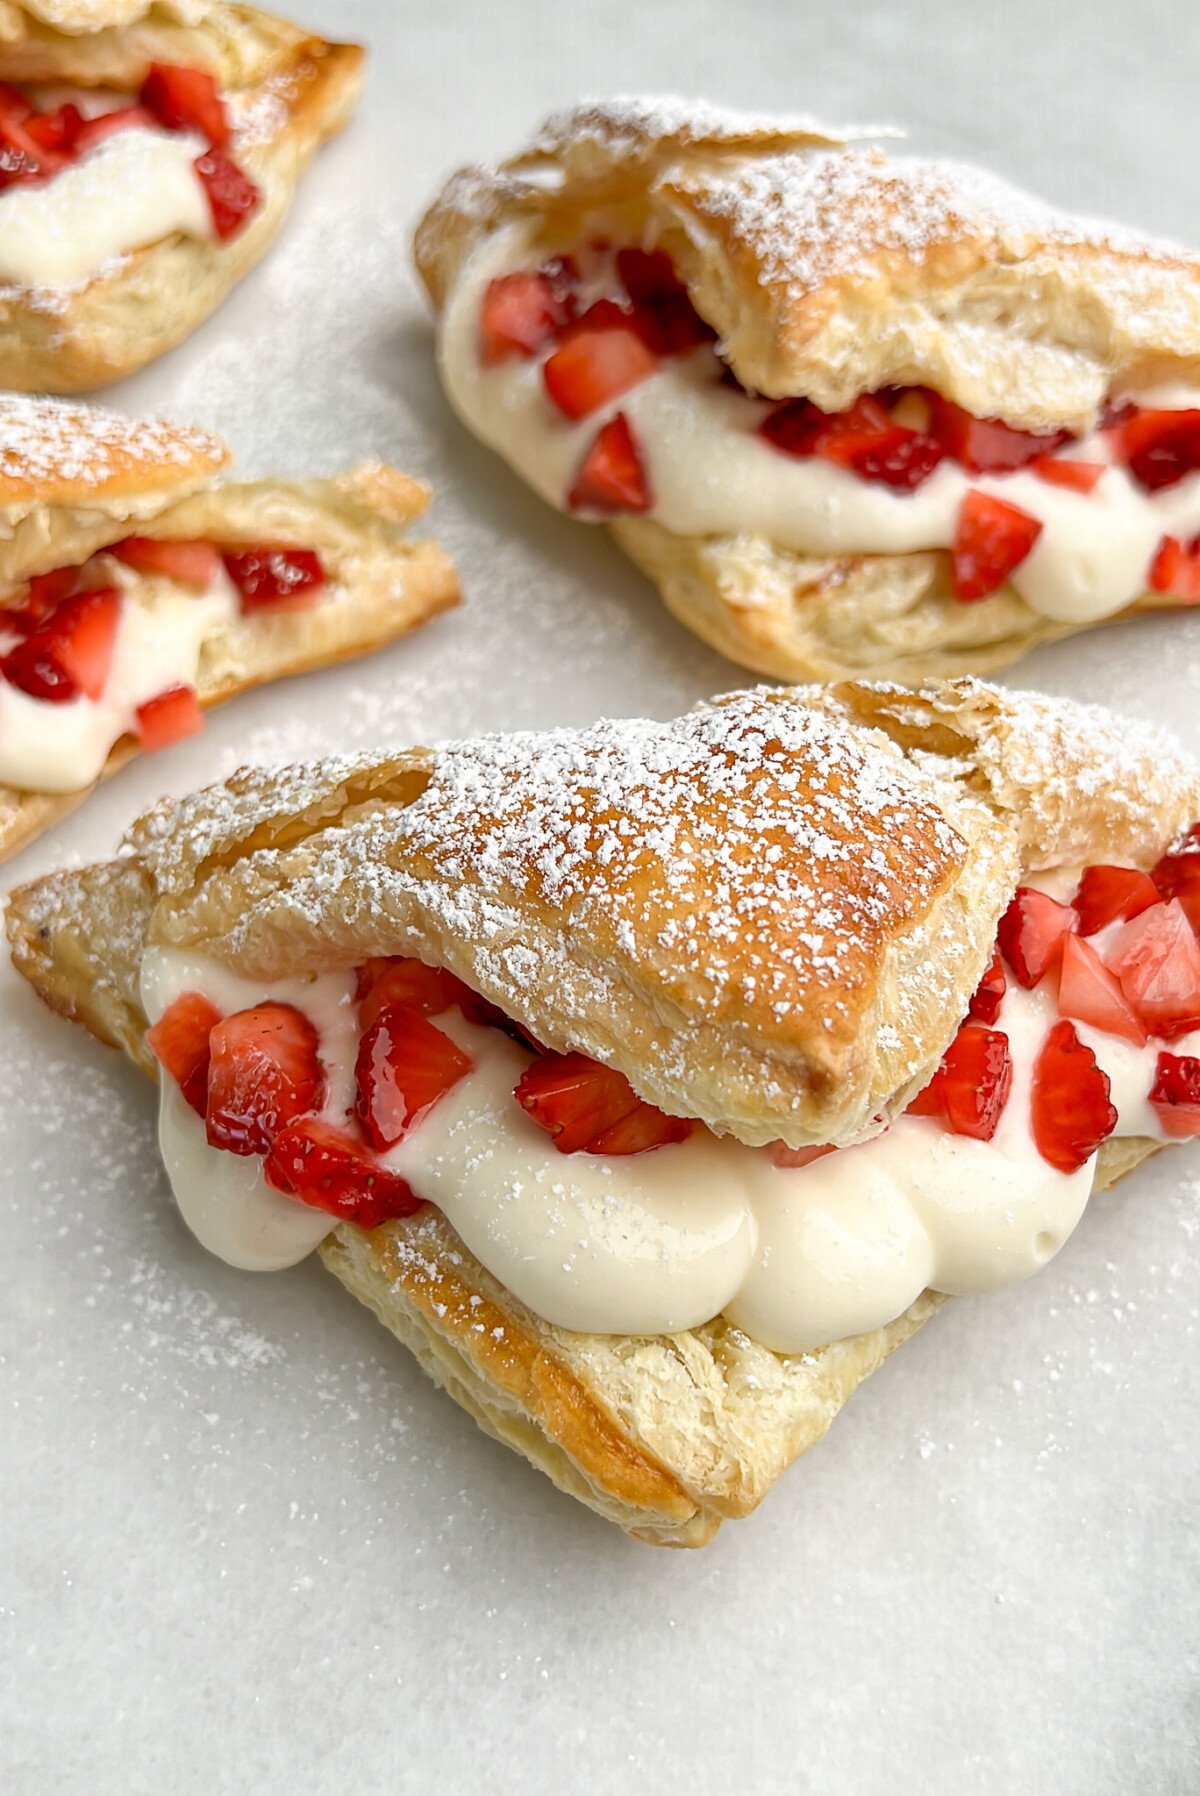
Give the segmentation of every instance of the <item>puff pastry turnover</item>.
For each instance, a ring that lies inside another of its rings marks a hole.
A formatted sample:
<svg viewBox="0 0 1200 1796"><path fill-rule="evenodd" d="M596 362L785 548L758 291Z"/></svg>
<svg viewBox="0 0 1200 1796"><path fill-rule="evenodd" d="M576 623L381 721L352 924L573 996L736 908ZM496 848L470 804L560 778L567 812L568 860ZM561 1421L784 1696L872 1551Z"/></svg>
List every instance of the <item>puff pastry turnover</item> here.
<svg viewBox="0 0 1200 1796"><path fill-rule="evenodd" d="M1200 772L1160 738L1069 702L1024 698L963 680L918 691L868 684L736 694L669 724L631 722L253 773L148 813L111 864L54 875L14 893L7 917L15 964L49 1004L163 1079L162 1143L179 1203L199 1236L240 1265L284 1264L312 1247L472 1416L600 1514L649 1542L698 1546L727 1518L747 1514L790 1462L820 1438L853 1389L954 1292L1031 1273L1071 1229L1089 1195L1200 1118L1187 1064L1200 1005L1200 855L1183 832L1200 810ZM926 1205L916 1221L906 1194L918 1162ZM829 1260L827 1224L850 1258Z"/></svg>
<svg viewBox="0 0 1200 1796"><path fill-rule="evenodd" d="M361 87L363 52L356 46L328 42L255 7L207 0L0 0L0 385L23 391L82 392L129 374L188 337L267 250L283 222L298 183L316 149L348 121Z"/></svg>
<svg viewBox="0 0 1200 1796"><path fill-rule="evenodd" d="M458 601L457 576L437 543L409 540L408 527L425 509L430 495L419 482L376 462L327 479L236 483L219 478L230 456L219 437L159 420L132 421L95 407L15 396L0 399L0 859L12 855L85 799L97 780L113 773L140 747L157 747L200 726L199 708L219 703L247 687L370 652Z"/></svg>
<svg viewBox="0 0 1200 1796"><path fill-rule="evenodd" d="M987 671L1013 661L1034 644L1146 608L1173 608L1200 598L1200 263L1193 254L1110 225L1069 217L974 168L906 156L802 120L762 120L684 101L612 100L551 118L528 147L496 168L466 168L449 181L416 232L416 261L437 311L441 376L458 414L552 504L606 523L681 620L736 662L779 677L921 676Z"/></svg>

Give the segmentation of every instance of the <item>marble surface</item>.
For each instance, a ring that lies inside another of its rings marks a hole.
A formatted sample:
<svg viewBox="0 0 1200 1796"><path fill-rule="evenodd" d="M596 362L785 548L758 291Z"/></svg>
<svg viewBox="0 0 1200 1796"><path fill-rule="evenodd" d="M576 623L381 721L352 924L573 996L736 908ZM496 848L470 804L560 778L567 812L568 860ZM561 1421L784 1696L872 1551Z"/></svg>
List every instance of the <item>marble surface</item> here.
<svg viewBox="0 0 1200 1796"><path fill-rule="evenodd" d="M1100 1199L1055 1264L1024 1288L952 1306L863 1389L820 1449L705 1553L672 1555L629 1544L479 1433L317 1265L257 1279L208 1260L173 1217L152 1144L153 1097L120 1061L44 1013L6 968L0 975L0 1234L4 1271L0 1409L0 1784L14 1796L164 1792L582 1792L1087 1793L1197 1790L1197 1342L1200 1158L1181 1151ZM676 89L739 103L899 121L923 148L973 156L1065 202L1187 237L1200 213L1195 143L1196 14L1172 1L1024 0L965 8L942 0L662 1L656 6L305 1L307 20L372 44L371 84L358 122L319 162L278 250L191 343L112 395L123 409L159 408L222 428L246 469L315 472L376 452L435 482L437 531L461 562L470 607L369 663L253 695L214 717L204 738L135 767L8 869L7 881L110 850L126 820L163 790L183 790L252 759L641 710L664 715L738 676L674 625L601 535L554 518L461 431L440 397L406 245L413 217L449 167L512 146L545 111L584 92ZM1033 656L1016 677L1170 722L1200 751L1200 617L1125 626Z"/></svg>

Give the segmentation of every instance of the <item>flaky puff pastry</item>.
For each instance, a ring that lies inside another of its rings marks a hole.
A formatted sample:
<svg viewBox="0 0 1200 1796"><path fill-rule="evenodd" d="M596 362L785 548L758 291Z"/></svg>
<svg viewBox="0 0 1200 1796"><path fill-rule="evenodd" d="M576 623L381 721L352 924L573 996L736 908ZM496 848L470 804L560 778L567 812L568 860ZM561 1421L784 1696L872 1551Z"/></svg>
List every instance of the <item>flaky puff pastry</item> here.
<svg viewBox="0 0 1200 1796"><path fill-rule="evenodd" d="M182 64L211 72L225 98L233 130L230 152L260 190L261 204L243 228L224 243L176 235L120 257L79 287L46 289L0 286L0 386L22 391L68 394L90 390L133 373L188 337L267 251L283 223L300 178L319 146L349 122L362 86L364 53L359 46L328 42L256 7L205 0L0 0L0 80L27 85L66 85L137 92L152 63Z"/></svg>
<svg viewBox="0 0 1200 1796"><path fill-rule="evenodd" d="M80 564L125 536L211 541L223 548L272 542L317 550L329 582L317 603L302 611L264 609L238 617L203 641L196 694L203 707L219 704L245 688L369 653L459 601L456 572L436 541L411 541L407 527L426 510L430 494L421 483L379 462L369 462L329 479L235 483L217 479L230 458L226 445L213 434L157 419L131 420L87 404L0 397L0 629L6 602L20 603L24 582L37 573ZM0 861L14 854L86 799L93 786L61 795L0 787ZM114 745L100 778L110 777L138 750L127 736ZM143 577L153 604L154 581Z"/></svg>
<svg viewBox="0 0 1200 1796"><path fill-rule="evenodd" d="M954 1033L994 941L996 922L1023 872L1109 857L1149 865L1200 809L1200 773L1159 737L1066 701L1013 697L968 680L916 692L863 685L736 694L669 724L634 722L240 775L192 798L159 806L134 826L117 861L44 879L14 894L7 917L15 964L45 1000L157 1076L139 996L139 966L148 943L195 949L258 981L399 952L452 968L552 1048L581 1047L623 1070L642 1095L746 1140L844 1140L892 1112L929 1073ZM521 1452L564 1489L642 1540L699 1546L728 1518L747 1514L796 1455L819 1440L850 1393L944 1301L928 1292L888 1327L799 1356L772 1353L721 1319L669 1337L590 1336L553 1327L521 1304L474 1259L433 1207L371 1231L340 1225L320 1249L324 1261L487 1431ZM1156 1145L1127 1139L1101 1148L1098 1184L1118 1178Z"/></svg>
<svg viewBox="0 0 1200 1796"><path fill-rule="evenodd" d="M1070 217L975 168L884 152L867 132L847 136L805 119L766 120L686 101L625 99L586 104L550 119L528 147L496 168L466 168L450 179L417 228L414 258L434 305L441 312L473 253L501 228L520 223L533 232L533 262L601 237L667 249L726 360L746 390L771 398L807 398L832 413L886 387L930 387L978 416L1029 429L1088 431L1108 395L1171 383L1200 387L1200 260L1105 223ZM609 525L625 552L653 579L670 611L709 643L744 666L784 679L877 676L911 679L992 671L1039 644L1089 626L1042 617L1007 583L980 604L954 598L948 553L806 555L753 533L675 534L649 517L626 514ZM1147 590L1118 615L1178 607L1182 600Z"/></svg>

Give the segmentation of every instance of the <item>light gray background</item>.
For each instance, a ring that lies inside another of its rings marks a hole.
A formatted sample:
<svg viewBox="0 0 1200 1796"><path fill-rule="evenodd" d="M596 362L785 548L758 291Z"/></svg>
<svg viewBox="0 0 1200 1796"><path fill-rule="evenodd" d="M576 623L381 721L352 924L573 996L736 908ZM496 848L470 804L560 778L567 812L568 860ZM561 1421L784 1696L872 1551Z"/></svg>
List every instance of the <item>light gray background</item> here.
<svg viewBox="0 0 1200 1796"><path fill-rule="evenodd" d="M0 1175L6 1281L0 1433L1 1786L19 1796L83 1792L660 1792L1189 1793L1197 1790L1197 1225L1200 1161L1183 1151L1102 1198L1056 1263L1030 1285L955 1306L887 1366L758 1513L699 1554L668 1555L628 1543L479 1434L316 1264L270 1278L235 1274L202 1254L174 1218L153 1149L153 1097L120 1061L49 1017L6 971L0 975ZM907 125L922 148L977 157L1063 201L1185 237L1197 232L1196 93L1200 24L1187 1L1009 0L1006 5L798 0L376 4L306 0L308 21L371 43L370 85L358 122L320 161L275 254L190 344L114 395L125 409L160 407L226 431L247 470L318 472L375 452L434 481L436 530L459 559L470 606L368 664L253 695L214 717L204 738L137 766L5 872L15 881L71 859L104 855L142 805L257 759L639 709L665 715L738 677L673 624L600 534L555 518L462 433L440 398L406 244L414 216L453 165L514 147L545 111L584 92L660 90ZM1170 721L1200 750L1200 618L1125 626L1033 656L1017 677Z"/></svg>

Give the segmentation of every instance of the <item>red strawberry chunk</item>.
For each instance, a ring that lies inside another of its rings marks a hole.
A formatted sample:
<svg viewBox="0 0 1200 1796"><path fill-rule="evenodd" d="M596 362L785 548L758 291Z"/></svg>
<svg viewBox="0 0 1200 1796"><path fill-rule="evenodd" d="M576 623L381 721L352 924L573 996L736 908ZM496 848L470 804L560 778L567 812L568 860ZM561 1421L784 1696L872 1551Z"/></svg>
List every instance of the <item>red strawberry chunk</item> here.
<svg viewBox="0 0 1200 1796"><path fill-rule="evenodd" d="M356 996L361 1031L367 1031L385 1008L401 1007L422 1016L434 1016L457 1005L467 1014L469 1007L482 1001L448 970L428 966L413 957L379 957L364 962L356 971Z"/></svg>
<svg viewBox="0 0 1200 1796"><path fill-rule="evenodd" d="M1164 536L1160 543L1151 566L1148 581L1150 589L1187 601L1200 601L1200 536L1185 545L1179 538Z"/></svg>
<svg viewBox="0 0 1200 1796"><path fill-rule="evenodd" d="M1031 1099L1031 1122L1035 1143L1043 1159L1060 1172L1071 1173L1082 1167L1115 1128L1119 1117L1111 1102L1109 1078L1100 1068L1092 1051L1080 1042L1071 1021L1062 1020L1051 1029L1039 1053L1033 1072Z"/></svg>
<svg viewBox="0 0 1200 1796"><path fill-rule="evenodd" d="M31 116L26 123L27 134L43 149L69 156L86 121L78 107L71 103L66 103L52 111Z"/></svg>
<svg viewBox="0 0 1200 1796"><path fill-rule="evenodd" d="M688 1120L670 1116L651 1105L639 1102L633 1110L592 1138L586 1150L592 1154L616 1157L638 1154L662 1146L681 1142L691 1135L693 1124Z"/></svg>
<svg viewBox="0 0 1200 1796"><path fill-rule="evenodd" d="M226 551L222 557L226 571L241 596L241 610L248 614L267 606L286 605L289 610L304 609L316 601L326 581L325 571L317 553L311 550L271 545L259 545Z"/></svg>
<svg viewBox="0 0 1200 1796"><path fill-rule="evenodd" d="M548 396L566 418L578 421L656 373L658 360L634 328L629 317L609 302L601 301L587 311L543 366L543 379Z"/></svg>
<svg viewBox="0 0 1200 1796"><path fill-rule="evenodd" d="M1022 886L1018 888L999 926L998 939L1001 952L1020 984L1028 989L1036 985L1060 960L1064 935L1077 931L1080 922L1074 910L1036 889Z"/></svg>
<svg viewBox="0 0 1200 1796"><path fill-rule="evenodd" d="M135 105L114 110L81 120L74 130L71 152L76 159L81 158L110 136L126 129L154 127L157 121L144 108Z"/></svg>
<svg viewBox="0 0 1200 1796"><path fill-rule="evenodd" d="M978 419L952 401L936 394L929 394L933 413L933 430L947 453L957 460L971 473L1002 472L1022 467L1036 458L1050 456L1055 449L1072 440L1069 431L1027 431L1012 427L996 419Z"/></svg>
<svg viewBox="0 0 1200 1796"><path fill-rule="evenodd" d="M200 733L204 727L204 716L193 687L175 684L137 708L135 715L135 733L143 750L153 752L166 748L177 741Z"/></svg>
<svg viewBox="0 0 1200 1796"><path fill-rule="evenodd" d="M298 1117L320 1108L325 1080L319 1057L316 1031L308 1018L291 1005L270 1001L231 1015L216 1025L210 1035L211 1058L208 1087L207 1138L212 1146L242 1155L265 1154L281 1128Z"/></svg>
<svg viewBox="0 0 1200 1796"><path fill-rule="evenodd" d="M222 566L220 550L207 540L171 540L132 536L110 546L107 552L138 572L156 574L201 588L209 587Z"/></svg>
<svg viewBox="0 0 1200 1796"><path fill-rule="evenodd" d="M380 1152L391 1147L420 1122L433 1105L473 1069L473 1061L444 1033L417 1012L397 1006L384 1007L361 1037L356 1066L358 1097L356 1112L368 1142Z"/></svg>
<svg viewBox="0 0 1200 1796"><path fill-rule="evenodd" d="M1200 934L1200 827L1196 827L1179 848L1163 856L1152 870L1151 876L1156 892L1164 899L1178 898L1194 931Z"/></svg>
<svg viewBox="0 0 1200 1796"><path fill-rule="evenodd" d="M686 288L678 276L670 257L661 250L647 252L631 245L618 250L616 257L617 272L633 305L636 327L650 349L660 356L682 355L715 338L715 333L696 312Z"/></svg>
<svg viewBox="0 0 1200 1796"><path fill-rule="evenodd" d="M1157 1057L1156 1076L1149 1096L1164 1134L1173 1138L1200 1136L1200 1059L1190 1056L1177 1056L1161 1050Z"/></svg>
<svg viewBox="0 0 1200 1796"><path fill-rule="evenodd" d="M686 1138L694 1126L687 1120L671 1117L639 1098L622 1074L574 1051L566 1054L548 1054L532 1062L518 1082L514 1095L536 1124L549 1134L562 1154L579 1151L616 1156L637 1153Z"/></svg>
<svg viewBox="0 0 1200 1796"><path fill-rule="evenodd" d="M830 1144L794 1149L788 1148L783 1141L776 1141L770 1144L768 1150L773 1164L782 1169L796 1169L804 1167L818 1159L836 1151L836 1145Z"/></svg>
<svg viewBox="0 0 1200 1796"><path fill-rule="evenodd" d="M1072 903L1079 920L1079 934L1089 937L1114 922L1132 918L1158 901L1159 893L1150 875L1137 869L1103 864L1086 868Z"/></svg>
<svg viewBox="0 0 1200 1796"><path fill-rule="evenodd" d="M624 413L617 413L599 432L580 467L568 497L568 508L606 513L625 511L643 512L649 509L653 501L647 476L643 466L638 445Z"/></svg>
<svg viewBox="0 0 1200 1796"><path fill-rule="evenodd" d="M868 395L860 397L847 412L828 414L808 400L787 400L776 406L759 427L759 434L779 451L799 457L816 455L850 469L864 479L879 481L901 490L916 490L943 459L945 450L933 437L895 422L877 396Z"/></svg>
<svg viewBox="0 0 1200 1796"><path fill-rule="evenodd" d="M195 160L194 167L206 191L215 232L220 241L227 241L239 232L257 210L261 202L261 192L250 178L222 149L212 148Z"/></svg>
<svg viewBox="0 0 1200 1796"><path fill-rule="evenodd" d="M375 1161L363 1140L309 1115L287 1125L274 1138L264 1165L264 1177L273 1188L310 1206L366 1229L415 1213L423 1203L400 1176Z"/></svg>
<svg viewBox="0 0 1200 1796"><path fill-rule="evenodd" d="M1121 926L1105 949L1104 962L1118 980L1125 996L1153 1035L1171 1039L1200 1027L1200 946L1179 900L1173 900L1150 907Z"/></svg>
<svg viewBox="0 0 1200 1796"><path fill-rule="evenodd" d="M189 991L174 1000L156 1023L147 1030L146 1041L160 1063L176 1082L189 1106L203 1119L206 1114L211 1030L221 1019L221 1012L200 993Z"/></svg>
<svg viewBox="0 0 1200 1796"><path fill-rule="evenodd" d="M1012 1063L1008 1039L1005 1033L970 1023L961 1026L931 1081L909 1106L910 1113L939 1119L954 1133L989 1142L994 1136L1010 1092L1012 1080Z"/></svg>
<svg viewBox="0 0 1200 1796"><path fill-rule="evenodd" d="M952 589L955 597L964 602L979 600L995 592L1030 553L1042 532L1042 523L1018 507L976 489L969 489L961 503L952 550Z"/></svg>
<svg viewBox="0 0 1200 1796"><path fill-rule="evenodd" d="M26 586L25 596L19 605L0 609L0 628L11 630L23 635L29 635L45 623L62 601L74 592L82 569L72 566L53 570L30 578Z"/></svg>
<svg viewBox="0 0 1200 1796"><path fill-rule="evenodd" d="M971 1017L986 1024L995 1022L1000 1010L1007 987L1007 982L1001 955L997 948L991 963L969 1003L968 1012Z"/></svg>
<svg viewBox="0 0 1200 1796"><path fill-rule="evenodd" d="M1105 464L1071 459L1045 453L1034 456L1028 463L1028 470L1047 482L1083 494L1092 493L1105 471Z"/></svg>
<svg viewBox="0 0 1200 1796"><path fill-rule="evenodd" d="M1143 1047L1148 1037L1147 1029L1126 998L1118 981L1103 963L1092 945L1077 935L1066 934L1063 939L1058 1008L1063 1015Z"/></svg>
<svg viewBox="0 0 1200 1796"><path fill-rule="evenodd" d="M487 367L515 358L531 358L562 329L569 315L549 274L539 271L514 273L493 279L486 290L481 313L481 359Z"/></svg>
<svg viewBox="0 0 1200 1796"><path fill-rule="evenodd" d="M42 142L36 128L38 113L19 89L6 83L0 83L0 190L9 185L30 184L47 179L64 164L64 158L54 153L53 147Z"/></svg>
<svg viewBox="0 0 1200 1796"><path fill-rule="evenodd" d="M1120 427L1115 440L1132 476L1146 490L1157 491L1175 484L1200 468L1200 409L1185 410L1137 410Z"/></svg>
<svg viewBox="0 0 1200 1796"><path fill-rule="evenodd" d="M0 663L0 670L10 683L47 703L66 703L81 694L96 701L102 695L110 671L120 617L121 596L114 588L104 588L75 595L59 604L44 625L19 644Z"/></svg>
<svg viewBox="0 0 1200 1796"><path fill-rule="evenodd" d="M156 63L151 65L139 96L141 104L167 129L178 131L194 130L206 137L211 145L219 148L228 143L231 132L224 104L212 75L200 68Z"/></svg>

